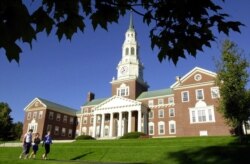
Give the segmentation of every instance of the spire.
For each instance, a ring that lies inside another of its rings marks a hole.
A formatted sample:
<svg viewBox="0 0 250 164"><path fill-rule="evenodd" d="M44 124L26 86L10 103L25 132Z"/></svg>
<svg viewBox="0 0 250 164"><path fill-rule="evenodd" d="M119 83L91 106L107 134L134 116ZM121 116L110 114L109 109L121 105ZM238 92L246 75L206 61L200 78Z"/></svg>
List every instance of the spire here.
<svg viewBox="0 0 250 164"><path fill-rule="evenodd" d="M132 10L130 13L130 19L129 26L129 30L134 30L133 19Z"/></svg>

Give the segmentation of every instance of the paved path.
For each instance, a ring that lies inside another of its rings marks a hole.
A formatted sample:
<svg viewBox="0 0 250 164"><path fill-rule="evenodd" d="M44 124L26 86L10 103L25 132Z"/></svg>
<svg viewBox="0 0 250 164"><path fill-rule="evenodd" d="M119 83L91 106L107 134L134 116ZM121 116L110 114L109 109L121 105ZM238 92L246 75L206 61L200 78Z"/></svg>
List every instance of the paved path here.
<svg viewBox="0 0 250 164"><path fill-rule="evenodd" d="M22 147L22 142L4 142L6 143L2 143L1 142L0 147ZM53 140L53 143L69 143L74 141L76 140Z"/></svg>

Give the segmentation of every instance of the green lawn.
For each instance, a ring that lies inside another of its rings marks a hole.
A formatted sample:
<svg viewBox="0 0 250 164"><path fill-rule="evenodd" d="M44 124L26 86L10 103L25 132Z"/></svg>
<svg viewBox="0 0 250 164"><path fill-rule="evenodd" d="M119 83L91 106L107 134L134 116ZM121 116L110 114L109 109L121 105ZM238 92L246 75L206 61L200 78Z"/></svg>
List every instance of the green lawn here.
<svg viewBox="0 0 250 164"><path fill-rule="evenodd" d="M49 160L41 160L41 156L44 151L42 146L40 148L36 160L31 160L17 159L22 149L20 148L0 148L0 163L9 164L15 163L36 164L43 163L54 164L64 163L62 164L71 163L71 164L84 163L154 163L158 164L163 163L171 163L169 164L178 163L217 163L221 164L228 163L250 163L250 145L239 145L235 142L235 138L231 137L192 137L188 138L177 138L151 139L107 140L94 140L76 141L72 143L56 143L51 146L51 152L49 156Z"/></svg>

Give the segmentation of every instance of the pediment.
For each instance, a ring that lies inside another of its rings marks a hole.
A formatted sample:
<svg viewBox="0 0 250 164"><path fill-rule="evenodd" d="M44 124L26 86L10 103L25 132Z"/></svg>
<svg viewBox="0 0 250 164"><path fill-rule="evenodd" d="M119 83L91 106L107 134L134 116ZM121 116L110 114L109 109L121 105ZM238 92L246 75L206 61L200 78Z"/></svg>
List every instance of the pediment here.
<svg viewBox="0 0 250 164"><path fill-rule="evenodd" d="M46 105L43 103L41 103L43 102L38 99L40 98L36 98L34 99L26 106L24 110L26 111L29 110L34 110L44 108L46 108Z"/></svg>
<svg viewBox="0 0 250 164"><path fill-rule="evenodd" d="M137 106L141 106L141 102L129 99L119 96L114 96L106 100L94 108L97 110L108 109L118 108L127 107Z"/></svg>
<svg viewBox="0 0 250 164"><path fill-rule="evenodd" d="M172 88L176 88L180 86L195 85L193 84L203 83L214 82L215 79L217 74L211 71L197 67L196 67L190 71L182 77L181 78L177 78L175 83L170 87Z"/></svg>

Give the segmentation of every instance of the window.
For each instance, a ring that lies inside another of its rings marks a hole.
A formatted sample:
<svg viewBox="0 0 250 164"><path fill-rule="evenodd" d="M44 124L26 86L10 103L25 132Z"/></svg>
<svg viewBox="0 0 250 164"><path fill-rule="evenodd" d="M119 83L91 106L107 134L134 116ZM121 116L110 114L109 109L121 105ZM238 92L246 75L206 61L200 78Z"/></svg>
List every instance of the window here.
<svg viewBox="0 0 250 164"><path fill-rule="evenodd" d="M30 120L31 118L31 112L28 112L27 116L27 120Z"/></svg>
<svg viewBox="0 0 250 164"><path fill-rule="evenodd" d="M68 132L68 136L71 137L72 137L72 129L69 129Z"/></svg>
<svg viewBox="0 0 250 164"><path fill-rule="evenodd" d="M53 125L49 124L47 126L47 131L52 131L52 126Z"/></svg>
<svg viewBox="0 0 250 164"><path fill-rule="evenodd" d="M84 117L83 120L83 124L87 124L87 117Z"/></svg>
<svg viewBox="0 0 250 164"><path fill-rule="evenodd" d="M182 102L188 102L189 100L189 92L188 91L184 91L180 94L182 94Z"/></svg>
<svg viewBox="0 0 250 164"><path fill-rule="evenodd" d="M33 112L33 119L36 119L37 117L37 112Z"/></svg>
<svg viewBox="0 0 250 164"><path fill-rule="evenodd" d="M149 119L152 119L154 116L154 111L152 109L149 113Z"/></svg>
<svg viewBox="0 0 250 164"><path fill-rule="evenodd" d="M129 49L127 47L125 50L125 55L128 55L129 53Z"/></svg>
<svg viewBox="0 0 250 164"><path fill-rule="evenodd" d="M70 117L70 124L72 125L74 122L74 118L72 117Z"/></svg>
<svg viewBox="0 0 250 164"><path fill-rule="evenodd" d="M61 118L61 114L57 113L56 118L57 121L60 121Z"/></svg>
<svg viewBox="0 0 250 164"><path fill-rule="evenodd" d="M90 119L90 123L93 124L93 122L94 118L92 116Z"/></svg>
<svg viewBox="0 0 250 164"><path fill-rule="evenodd" d="M164 116L164 109L160 109L159 111L158 109L158 118L163 118Z"/></svg>
<svg viewBox="0 0 250 164"><path fill-rule="evenodd" d="M196 92L196 100L204 100L204 96L203 89L197 89Z"/></svg>
<svg viewBox="0 0 250 164"><path fill-rule="evenodd" d="M153 107L154 105L154 101L153 100L149 100L148 103L148 104L149 107Z"/></svg>
<svg viewBox="0 0 250 164"><path fill-rule="evenodd" d="M67 115L64 115L63 120L64 123L67 123Z"/></svg>
<svg viewBox="0 0 250 164"><path fill-rule="evenodd" d="M37 131L37 127L38 125L36 121L34 120L32 120L31 123L28 124L28 129L32 129L35 134Z"/></svg>
<svg viewBox="0 0 250 164"><path fill-rule="evenodd" d="M170 108L169 111L169 117L174 117L175 115L175 109L174 108Z"/></svg>
<svg viewBox="0 0 250 164"><path fill-rule="evenodd" d="M93 126L89 127L89 135L92 136L93 132L93 127L91 127Z"/></svg>
<svg viewBox="0 0 250 164"><path fill-rule="evenodd" d="M168 100L168 104L173 104L174 102L174 97L169 97Z"/></svg>
<svg viewBox="0 0 250 164"><path fill-rule="evenodd" d="M191 111L189 111L190 115L190 122L193 123L200 123L215 122L214 112L214 108L210 106L211 107L196 108L192 108L188 109Z"/></svg>
<svg viewBox="0 0 250 164"><path fill-rule="evenodd" d="M219 91L219 87L212 87L211 90L211 96L213 99L221 97L220 96Z"/></svg>
<svg viewBox="0 0 250 164"><path fill-rule="evenodd" d="M43 115L43 111L39 111L39 115L38 118L41 119Z"/></svg>
<svg viewBox="0 0 250 164"><path fill-rule="evenodd" d="M169 122L169 134L176 134L176 122L172 120L170 121Z"/></svg>
<svg viewBox="0 0 250 164"><path fill-rule="evenodd" d="M54 134L57 135L59 134L59 126L55 126L55 129Z"/></svg>
<svg viewBox="0 0 250 164"><path fill-rule="evenodd" d="M158 123L158 134L160 135L165 134L165 123L161 121L161 122Z"/></svg>
<svg viewBox="0 0 250 164"><path fill-rule="evenodd" d="M66 128L62 128L62 131L61 135L64 136L65 136L66 130Z"/></svg>
<svg viewBox="0 0 250 164"><path fill-rule="evenodd" d="M149 124L149 135L154 135L154 124L155 123L151 122Z"/></svg>
<svg viewBox="0 0 250 164"><path fill-rule="evenodd" d="M133 46L131 49L131 55L134 55L135 54L135 50Z"/></svg>
<svg viewBox="0 0 250 164"><path fill-rule="evenodd" d="M164 99L158 99L158 105L163 105L164 103Z"/></svg>
<svg viewBox="0 0 250 164"><path fill-rule="evenodd" d="M54 112L49 112L49 119L52 120L53 120Z"/></svg>
<svg viewBox="0 0 250 164"><path fill-rule="evenodd" d="M129 87L124 84L120 84L122 85L118 88L117 89L117 95L120 96L129 96Z"/></svg>

